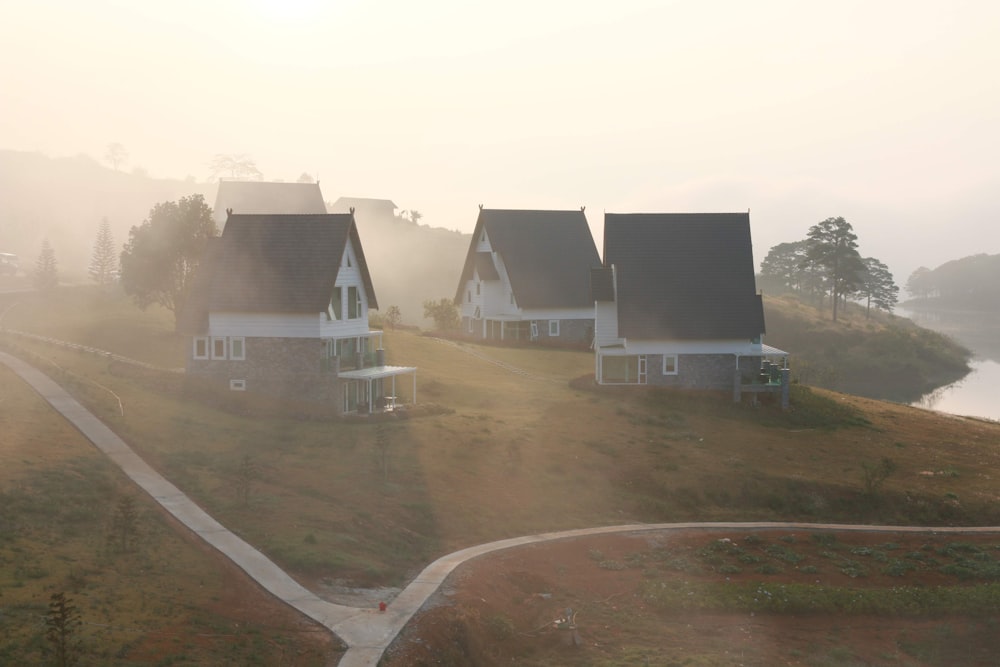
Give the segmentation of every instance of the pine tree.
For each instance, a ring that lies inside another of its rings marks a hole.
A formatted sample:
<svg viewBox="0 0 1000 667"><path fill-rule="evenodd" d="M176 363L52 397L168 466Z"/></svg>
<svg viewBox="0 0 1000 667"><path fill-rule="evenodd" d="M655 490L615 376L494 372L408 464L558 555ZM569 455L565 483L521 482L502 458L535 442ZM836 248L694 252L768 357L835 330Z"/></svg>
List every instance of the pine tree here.
<svg viewBox="0 0 1000 667"><path fill-rule="evenodd" d="M116 252L114 240L109 221L105 216L101 221L95 242L89 270L89 274L96 283L103 287L115 283L118 267L118 257Z"/></svg>
<svg viewBox="0 0 1000 667"><path fill-rule="evenodd" d="M77 637L77 631L82 624L79 609L61 592L51 594L45 622L46 628L46 639L51 643L54 654L55 664L61 667L68 667L78 663L81 651L81 647Z"/></svg>
<svg viewBox="0 0 1000 667"><path fill-rule="evenodd" d="M46 291L54 289L58 284L58 273L54 251L47 238L43 239L41 251L37 260L35 270L33 277L34 286L41 291Z"/></svg>

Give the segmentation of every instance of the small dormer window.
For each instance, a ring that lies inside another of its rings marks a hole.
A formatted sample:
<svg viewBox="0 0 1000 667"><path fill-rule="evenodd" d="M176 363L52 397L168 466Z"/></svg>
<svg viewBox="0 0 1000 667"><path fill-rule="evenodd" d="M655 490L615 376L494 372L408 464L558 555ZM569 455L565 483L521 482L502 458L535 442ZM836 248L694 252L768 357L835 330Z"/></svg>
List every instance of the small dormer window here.
<svg viewBox="0 0 1000 667"><path fill-rule="evenodd" d="M476 285L476 292L477 296L481 295L481 283L477 282Z"/></svg>
<svg viewBox="0 0 1000 667"><path fill-rule="evenodd" d="M486 241L486 234L484 229L481 233L480 241L483 243L487 242Z"/></svg>

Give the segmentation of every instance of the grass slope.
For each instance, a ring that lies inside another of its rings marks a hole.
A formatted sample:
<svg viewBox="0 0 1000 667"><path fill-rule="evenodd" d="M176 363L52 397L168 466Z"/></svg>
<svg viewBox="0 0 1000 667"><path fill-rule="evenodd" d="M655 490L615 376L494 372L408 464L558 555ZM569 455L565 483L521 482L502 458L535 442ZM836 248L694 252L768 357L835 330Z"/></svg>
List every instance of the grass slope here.
<svg viewBox="0 0 1000 667"><path fill-rule="evenodd" d="M792 353L793 380L806 384L863 396L910 402L935 389L959 379L969 372L970 351L947 336L914 325L910 320L874 310L866 316L864 308L852 303L840 310L837 323L832 321L828 310L820 310L793 296L769 296L764 299L768 343Z"/></svg>
<svg viewBox="0 0 1000 667"><path fill-rule="evenodd" d="M10 336L3 339L71 389L128 442L219 519L304 580L399 585L435 556L472 544L531 532L635 521L767 519L975 524L998 523L994 477L999 471L1000 425L797 386L788 414L771 405L733 405L728 397L627 388L599 391L569 381L590 372L593 358L587 353L457 345L402 331L385 333L389 363L418 366L418 399L447 408L442 414L382 423L284 418L216 409L208 402L185 395L179 374L139 371L104 359ZM138 314L116 320L113 333L96 333L102 312L119 312L114 299L85 290L66 290L53 304L25 297L7 314L6 326L92 343L112 334L131 354L172 368L180 365L180 342L172 339L163 314ZM893 461L896 470L876 489L865 478L884 458ZM472 350L534 372L532 378L519 375L464 350ZM152 349L133 341L151 336L160 342ZM124 415L108 388L123 400Z"/></svg>
<svg viewBox="0 0 1000 667"><path fill-rule="evenodd" d="M328 634L246 582L246 578L207 547L177 529L152 500L137 493L130 480L4 366L0 365L0 640L0 665L55 664L53 646L45 637L50 595L62 592L78 612L81 625L71 634L71 655L82 665L200 665L204 664L325 665L339 650Z"/></svg>

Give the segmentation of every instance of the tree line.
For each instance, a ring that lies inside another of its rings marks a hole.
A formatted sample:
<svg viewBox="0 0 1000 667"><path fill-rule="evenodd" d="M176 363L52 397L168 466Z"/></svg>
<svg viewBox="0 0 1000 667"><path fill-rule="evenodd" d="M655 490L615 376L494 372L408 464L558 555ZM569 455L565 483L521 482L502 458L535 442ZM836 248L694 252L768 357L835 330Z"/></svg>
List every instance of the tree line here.
<svg viewBox="0 0 1000 667"><path fill-rule="evenodd" d="M906 289L916 299L937 299L957 305L1000 311L1000 255L977 254L948 262L934 269L921 266L912 273L906 283Z"/></svg>
<svg viewBox="0 0 1000 667"><path fill-rule="evenodd" d="M838 311L849 299L865 302L867 317L872 307L889 312L897 304L899 289L886 265L874 257L862 257L858 250L857 236L851 224L842 217L831 217L810 227L804 240L773 245L761 264L760 283L761 289L795 293L822 304L828 299L832 310L832 320L837 321Z"/></svg>

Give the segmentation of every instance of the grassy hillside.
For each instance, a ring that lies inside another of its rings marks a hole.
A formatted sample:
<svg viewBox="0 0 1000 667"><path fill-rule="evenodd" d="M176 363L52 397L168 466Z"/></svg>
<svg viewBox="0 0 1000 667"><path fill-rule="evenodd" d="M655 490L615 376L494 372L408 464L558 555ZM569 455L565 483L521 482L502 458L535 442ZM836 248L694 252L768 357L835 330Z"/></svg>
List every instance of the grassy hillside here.
<svg viewBox="0 0 1000 667"><path fill-rule="evenodd" d="M219 519L311 585L400 584L435 556L472 544L532 532L634 521L784 519L916 524L995 524L1000 520L994 478L1000 471L1000 425L797 386L792 396L793 410L785 414L773 405L733 405L727 395L679 393L630 388L598 391L579 378L592 370L590 354L457 345L407 332L386 332L388 362L418 366L418 399L441 407L437 415L387 421L281 418L247 410L225 411L185 394L181 374L149 371L5 334L3 346L27 357L73 391L139 452ZM113 344L134 356L171 368L180 365L180 347L159 313L138 313L95 325L122 306L91 290L64 291L55 303L28 295L7 311L5 325L71 340ZM533 372L528 378L464 351L469 348ZM892 473L879 485L871 481L882 460L894 463ZM34 438L32 424L20 422L17 438ZM122 399L123 413L109 389Z"/></svg>
<svg viewBox="0 0 1000 667"><path fill-rule="evenodd" d="M317 626L253 586L234 567L184 532L149 498L137 493L131 481L4 365L0 364L0 641L0 665L55 665L54 647L45 637L50 595L62 592L77 611L79 624L70 635L70 658L80 658L79 665L202 665L211 664L324 666L340 652L336 641Z"/></svg>
<svg viewBox="0 0 1000 667"><path fill-rule="evenodd" d="M971 353L960 344L944 335L916 326L909 319L874 311L867 317L862 307L852 304L838 312L838 322L831 321L829 310L820 310L792 296L767 296L764 300L768 343L791 353L792 378L801 383L868 397L911 402L932 390L961 378L969 371L968 363Z"/></svg>

